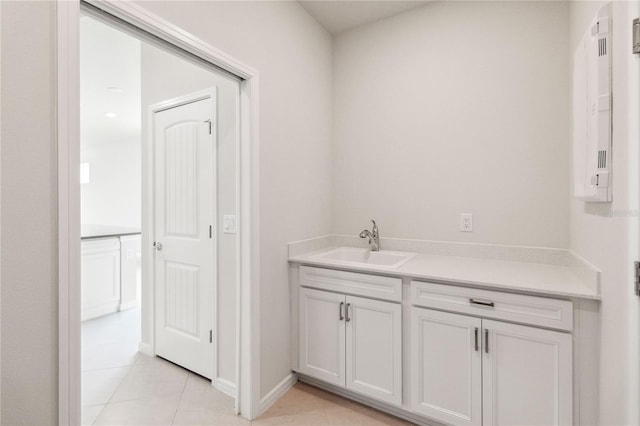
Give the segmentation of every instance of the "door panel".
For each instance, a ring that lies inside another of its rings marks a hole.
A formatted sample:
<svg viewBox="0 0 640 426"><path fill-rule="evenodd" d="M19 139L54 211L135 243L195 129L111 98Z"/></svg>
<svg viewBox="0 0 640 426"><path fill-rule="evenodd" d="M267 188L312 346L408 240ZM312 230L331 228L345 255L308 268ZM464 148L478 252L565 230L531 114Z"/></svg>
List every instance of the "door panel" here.
<svg viewBox="0 0 640 426"><path fill-rule="evenodd" d="M154 240L162 245L161 250L157 250L155 256L156 326L156 354L208 378L213 378L215 362L213 335L215 313L216 247L215 235L209 229L215 223L215 121L210 134L208 120L215 119L214 96L194 102L154 113L154 163L155 227Z"/></svg>
<svg viewBox="0 0 640 426"><path fill-rule="evenodd" d="M347 367L346 386L351 389L398 406L402 406L402 341L401 304L351 296L346 296L347 309L346 328L346 359Z"/></svg>
<svg viewBox="0 0 640 426"><path fill-rule="evenodd" d="M483 326L488 338L488 351L483 352L483 425L572 425L572 339L571 334L488 320L483 320Z"/></svg>
<svg viewBox="0 0 640 426"><path fill-rule="evenodd" d="M411 393L412 397L411 409L416 412L453 425L482 425L482 363L480 338L481 320L477 318L421 308L411 307L411 354L412 374ZM476 341L476 329L478 336Z"/></svg>
<svg viewBox="0 0 640 426"><path fill-rule="evenodd" d="M336 385L345 386L345 329L343 316L345 299L344 295L305 288L300 288L299 321L300 358L299 363L300 372Z"/></svg>

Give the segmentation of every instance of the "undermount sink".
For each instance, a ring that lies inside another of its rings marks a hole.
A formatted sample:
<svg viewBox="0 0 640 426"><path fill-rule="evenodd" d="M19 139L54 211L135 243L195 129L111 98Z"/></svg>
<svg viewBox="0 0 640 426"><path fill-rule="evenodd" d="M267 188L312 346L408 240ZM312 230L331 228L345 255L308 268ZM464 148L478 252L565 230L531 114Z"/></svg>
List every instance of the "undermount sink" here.
<svg viewBox="0 0 640 426"><path fill-rule="evenodd" d="M415 253L402 252L382 250L375 252L362 248L340 247L329 251L312 256L312 258L319 259L341 263L382 267L393 269L397 268L415 256Z"/></svg>

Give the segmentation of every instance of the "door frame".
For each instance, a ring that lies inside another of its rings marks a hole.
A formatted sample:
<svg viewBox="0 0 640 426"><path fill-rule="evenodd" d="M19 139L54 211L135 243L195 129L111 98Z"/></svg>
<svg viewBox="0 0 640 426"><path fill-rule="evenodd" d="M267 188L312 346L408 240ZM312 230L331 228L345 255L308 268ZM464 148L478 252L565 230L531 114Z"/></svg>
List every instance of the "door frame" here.
<svg viewBox="0 0 640 426"><path fill-rule="evenodd" d="M240 282L237 293L236 378L236 411L251 420L257 415L260 401L260 308L259 151L259 77L258 71L217 49L164 19L133 3L119 0L87 0L87 3L174 46L198 57L243 79L240 84L239 121L239 153L237 157L238 211L238 274ZM80 192L79 173L80 155L79 36L80 0L56 1L56 115L58 258L58 420L61 425L80 424L81 399L80 342ZM143 246L143 251L151 248Z"/></svg>
<svg viewBox="0 0 640 426"><path fill-rule="evenodd" d="M142 284L142 296L145 300L145 292L148 310L143 313L150 328L147 342L140 342L139 351L150 356L156 356L156 305L155 254L154 249L156 217L155 212L155 114L170 109L197 102L202 100L209 99L215 104L217 97L215 88L208 88L160 102L147 106L147 137L142 139L142 152L144 157L142 164L142 211L146 213L142 215L142 245L150 250L143 251ZM218 237L216 232L215 248L213 293L215 297L212 301L213 310L211 326L214 332L214 349L212 377L212 382L218 389L228 392L229 388L228 384L219 387L218 380L218 323L217 319L218 311L217 305L218 286L217 275L218 277L217 247ZM214 148L213 169L214 186L217 186L218 158ZM214 214L212 224L218 224L217 206L217 189L213 204ZM215 120L215 106L211 118ZM213 143L218 144L217 136ZM143 307L146 301L142 301Z"/></svg>

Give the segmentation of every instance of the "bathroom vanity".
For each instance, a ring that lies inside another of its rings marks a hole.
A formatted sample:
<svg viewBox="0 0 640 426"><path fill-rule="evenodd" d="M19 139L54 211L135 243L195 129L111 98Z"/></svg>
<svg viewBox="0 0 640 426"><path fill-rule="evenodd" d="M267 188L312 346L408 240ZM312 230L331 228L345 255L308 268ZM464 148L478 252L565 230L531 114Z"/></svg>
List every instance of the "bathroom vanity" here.
<svg viewBox="0 0 640 426"><path fill-rule="evenodd" d="M383 251L373 254L362 248L332 247L305 253L290 253L292 368L301 380L420 424L480 425L517 424L569 425L597 423L597 396L594 391L598 373L598 288L567 262L538 263L490 258Z"/></svg>

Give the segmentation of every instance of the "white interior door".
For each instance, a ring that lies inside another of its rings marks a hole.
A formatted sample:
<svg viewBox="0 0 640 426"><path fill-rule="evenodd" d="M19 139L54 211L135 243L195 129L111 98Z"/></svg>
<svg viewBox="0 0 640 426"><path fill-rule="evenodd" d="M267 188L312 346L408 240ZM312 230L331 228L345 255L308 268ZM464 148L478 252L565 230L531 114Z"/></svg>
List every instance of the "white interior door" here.
<svg viewBox="0 0 640 426"><path fill-rule="evenodd" d="M155 284L156 328L156 354L210 379L214 378L215 368L215 341L214 336L216 272L216 239L213 227L215 220L215 100L213 91L209 97L154 113L154 200L155 208L154 241L160 245L156 247L154 272Z"/></svg>

